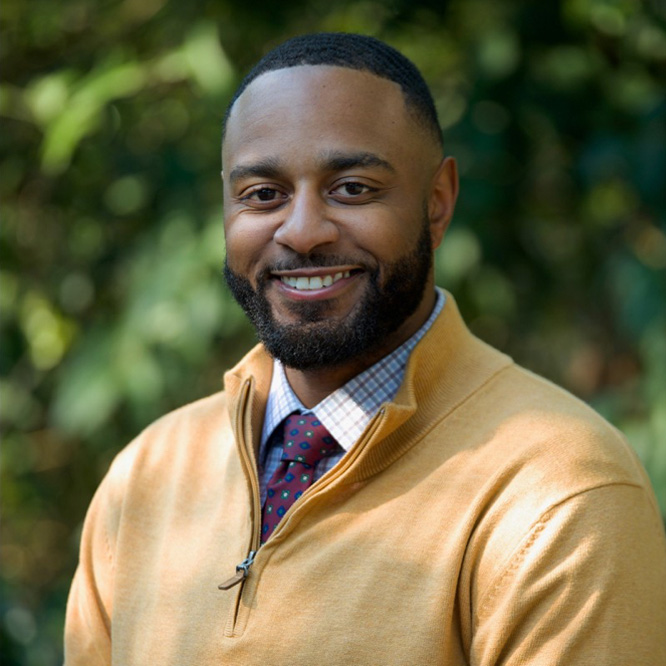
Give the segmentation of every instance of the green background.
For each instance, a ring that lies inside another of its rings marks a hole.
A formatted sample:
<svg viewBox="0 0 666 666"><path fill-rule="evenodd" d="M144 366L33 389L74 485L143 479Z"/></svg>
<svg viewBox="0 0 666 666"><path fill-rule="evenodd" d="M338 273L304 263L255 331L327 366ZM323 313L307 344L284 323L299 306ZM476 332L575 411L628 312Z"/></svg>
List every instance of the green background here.
<svg viewBox="0 0 666 666"><path fill-rule="evenodd" d="M76 562L80 528L89 499L116 452L153 419L175 407L218 389L222 373L253 343L252 331L224 288L220 273L224 254L219 169L220 120L241 74L270 47L297 33L322 30L356 31L381 37L415 60L433 89L444 130L446 150L458 159L463 187L455 219L438 254L437 281L453 291L469 324L478 335L592 404L625 433L647 467L663 510L666 514L666 190L665 3L628 0L511 1L507 0L277 1L75 0L2 3L0 115L2 219L0 304L2 309L2 507L0 637L3 664L59 664L66 593Z"/></svg>

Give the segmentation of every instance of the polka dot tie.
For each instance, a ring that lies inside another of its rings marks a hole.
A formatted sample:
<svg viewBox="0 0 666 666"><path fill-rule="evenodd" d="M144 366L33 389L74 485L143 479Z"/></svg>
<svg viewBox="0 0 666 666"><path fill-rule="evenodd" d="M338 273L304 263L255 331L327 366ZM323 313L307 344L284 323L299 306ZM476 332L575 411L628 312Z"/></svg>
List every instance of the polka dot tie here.
<svg viewBox="0 0 666 666"><path fill-rule="evenodd" d="M291 506L313 482L314 468L319 461L339 450L338 444L314 414L299 414L295 413L285 419L284 426L283 452L280 465L267 484L267 495L263 510L261 542L265 542Z"/></svg>

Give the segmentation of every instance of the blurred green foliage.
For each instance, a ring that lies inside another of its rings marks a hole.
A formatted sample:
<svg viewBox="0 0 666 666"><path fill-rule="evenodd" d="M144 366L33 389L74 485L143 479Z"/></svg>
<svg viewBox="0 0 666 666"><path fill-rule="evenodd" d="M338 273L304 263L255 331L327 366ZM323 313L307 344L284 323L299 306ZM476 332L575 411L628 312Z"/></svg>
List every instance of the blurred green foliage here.
<svg viewBox="0 0 666 666"><path fill-rule="evenodd" d="M270 47L296 33L321 30L357 31L378 36L402 50L420 66L433 89L444 128L447 152L458 158L463 188L457 214L438 256L438 282L454 291L471 326L480 336L590 402L625 433L642 458L666 514L666 40L664 3L632 0L544 0L532 3L515 0L259 1L251 4L220 0L68 0L63 3L5 1L1 8L3 80L0 90L3 222L0 239L2 332L2 598L0 602L0 646L5 664L59 664L65 597L76 562L78 537L85 509L112 456L154 418L175 407L218 389L222 373L254 342L251 329L223 287L220 274L224 253L219 172L220 120L241 74Z"/></svg>

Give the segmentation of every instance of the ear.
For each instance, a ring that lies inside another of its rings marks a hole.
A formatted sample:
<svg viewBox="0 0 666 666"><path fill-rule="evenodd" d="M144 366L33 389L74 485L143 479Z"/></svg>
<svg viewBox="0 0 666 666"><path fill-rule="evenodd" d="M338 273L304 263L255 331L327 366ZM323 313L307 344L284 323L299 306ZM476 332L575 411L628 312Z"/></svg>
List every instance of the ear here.
<svg viewBox="0 0 666 666"><path fill-rule="evenodd" d="M459 190L457 167L455 159L447 156L440 164L433 178L429 197L428 210L432 243L432 249L438 248L452 218Z"/></svg>

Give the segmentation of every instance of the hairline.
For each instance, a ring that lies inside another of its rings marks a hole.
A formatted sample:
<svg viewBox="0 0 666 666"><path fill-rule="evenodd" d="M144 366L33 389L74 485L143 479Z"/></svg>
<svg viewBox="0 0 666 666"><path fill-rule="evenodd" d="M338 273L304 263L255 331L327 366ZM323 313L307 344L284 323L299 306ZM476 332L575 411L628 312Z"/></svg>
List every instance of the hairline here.
<svg viewBox="0 0 666 666"><path fill-rule="evenodd" d="M367 67L356 67L348 64L334 63L299 63L290 65L276 67L262 71L250 80L239 90L235 94L224 115L222 130L222 145L224 145L226 134L227 126L234 108L240 98L254 82L266 75L283 70L292 69L299 67L321 67L347 69L353 71L363 72L394 84L400 89L406 110L419 127L430 136L435 138L440 147L443 148L443 144L440 127L436 129L409 94L405 87L390 77L379 74Z"/></svg>

